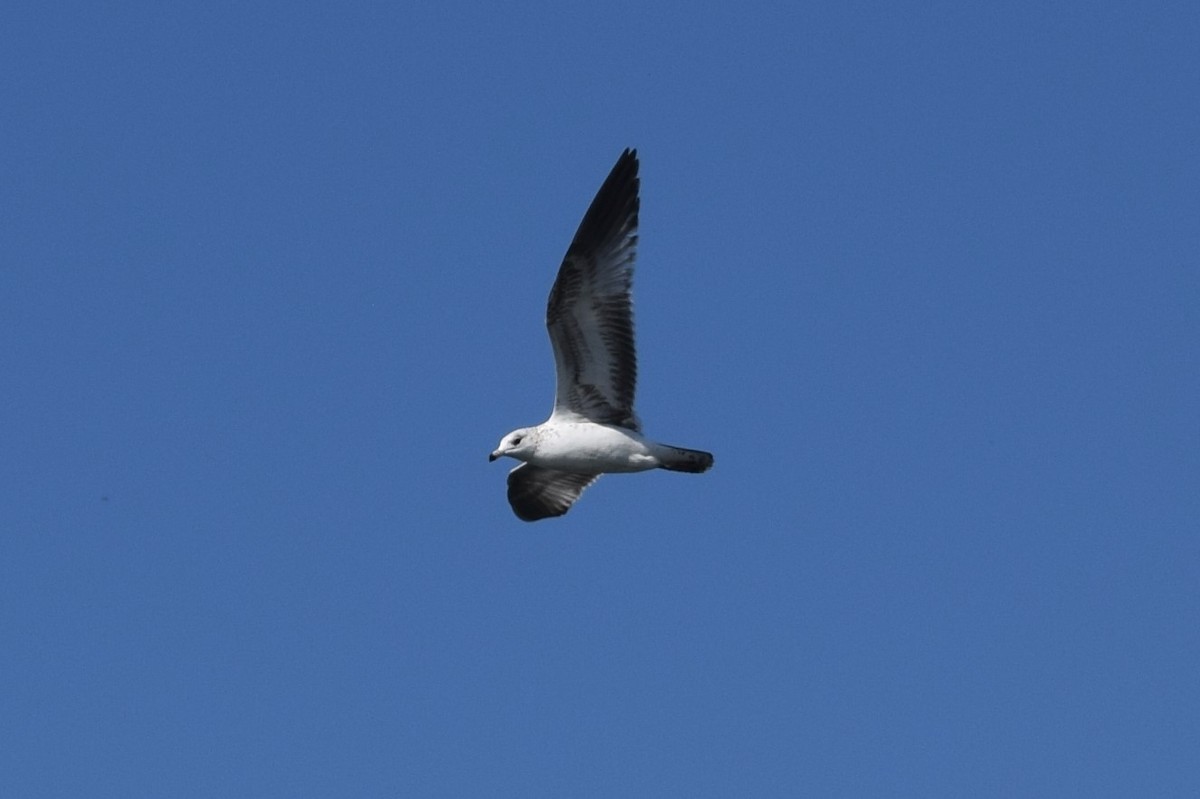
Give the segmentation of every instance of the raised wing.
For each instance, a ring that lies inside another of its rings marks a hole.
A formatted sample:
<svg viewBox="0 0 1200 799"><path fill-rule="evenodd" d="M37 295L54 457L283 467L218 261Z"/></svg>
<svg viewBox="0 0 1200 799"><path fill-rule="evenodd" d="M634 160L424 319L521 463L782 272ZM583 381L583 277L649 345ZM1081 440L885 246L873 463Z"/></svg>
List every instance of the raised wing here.
<svg viewBox="0 0 1200 799"><path fill-rule="evenodd" d="M636 253L639 204L638 162L635 150L626 149L601 187L583 219L566 254L548 300L547 323L556 361L557 386L553 417L580 417L597 423L612 424L636 430L641 427L633 408L637 373L631 298L633 270Z"/></svg>
<svg viewBox="0 0 1200 799"><path fill-rule="evenodd" d="M524 463L510 471L507 482L508 488L507 496L514 513L525 522L564 515L581 494L584 489L598 478L599 474L580 474L549 469Z"/></svg>

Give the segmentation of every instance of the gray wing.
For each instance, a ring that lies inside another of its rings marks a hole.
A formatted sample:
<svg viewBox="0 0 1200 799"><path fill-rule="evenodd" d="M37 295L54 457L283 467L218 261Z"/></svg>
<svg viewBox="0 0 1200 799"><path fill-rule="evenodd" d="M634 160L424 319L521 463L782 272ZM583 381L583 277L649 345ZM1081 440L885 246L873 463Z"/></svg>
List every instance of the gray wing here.
<svg viewBox="0 0 1200 799"><path fill-rule="evenodd" d="M555 356L557 381L554 416L576 417L637 430L640 426L633 408L637 373L631 298L633 270L636 253L639 204L638 162L635 150L626 149L617 162L588 209L565 256L547 303L547 325Z"/></svg>
<svg viewBox="0 0 1200 799"><path fill-rule="evenodd" d="M508 487L507 496L514 513L525 522L564 515L581 494L584 489L598 478L599 474L580 474L549 469L524 463L510 471L507 482Z"/></svg>

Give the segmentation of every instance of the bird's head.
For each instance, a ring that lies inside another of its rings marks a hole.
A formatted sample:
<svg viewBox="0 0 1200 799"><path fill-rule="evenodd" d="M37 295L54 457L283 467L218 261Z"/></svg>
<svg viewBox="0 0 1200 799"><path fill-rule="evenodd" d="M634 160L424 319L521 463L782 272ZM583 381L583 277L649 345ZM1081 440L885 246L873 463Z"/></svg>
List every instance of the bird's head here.
<svg viewBox="0 0 1200 799"><path fill-rule="evenodd" d="M503 437L498 446L489 456L489 461L494 461L502 456L508 456L525 462L533 453L536 448L537 432L532 428L520 428Z"/></svg>

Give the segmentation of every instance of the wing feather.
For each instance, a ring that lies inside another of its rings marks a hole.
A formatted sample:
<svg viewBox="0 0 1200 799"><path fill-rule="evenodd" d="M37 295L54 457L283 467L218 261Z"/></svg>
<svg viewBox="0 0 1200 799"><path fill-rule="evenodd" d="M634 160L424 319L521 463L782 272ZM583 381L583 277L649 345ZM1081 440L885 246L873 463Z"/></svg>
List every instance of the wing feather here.
<svg viewBox="0 0 1200 799"><path fill-rule="evenodd" d="M632 309L632 282L638 234L639 186L637 152L628 149L621 155L588 209L565 256L548 300L547 325L555 355L557 380L554 416L576 416L595 422L639 430L640 424L634 411L637 371Z"/></svg>
<svg viewBox="0 0 1200 799"><path fill-rule="evenodd" d="M599 474L584 474L567 472L540 467L525 462L510 471L507 482L508 488L507 496L514 513L525 522L564 515L579 497L584 489L598 478Z"/></svg>

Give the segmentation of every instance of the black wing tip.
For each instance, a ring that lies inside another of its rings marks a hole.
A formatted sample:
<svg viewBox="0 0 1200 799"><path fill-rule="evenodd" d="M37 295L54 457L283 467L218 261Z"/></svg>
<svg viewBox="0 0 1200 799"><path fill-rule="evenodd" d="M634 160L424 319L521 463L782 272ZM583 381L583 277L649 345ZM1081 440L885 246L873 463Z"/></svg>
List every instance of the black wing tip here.
<svg viewBox="0 0 1200 799"><path fill-rule="evenodd" d="M517 518L525 522L533 522L545 519L561 517L567 513L573 505L573 502L561 506L547 500L542 496L522 489L515 491L510 484L508 495L508 500L514 514Z"/></svg>
<svg viewBox="0 0 1200 799"><path fill-rule="evenodd" d="M512 504L512 508L516 517L522 521L529 523L550 518L555 518L560 517L566 514L569 508L564 509L560 511L546 511L546 509L541 507L520 507L516 504Z"/></svg>
<svg viewBox="0 0 1200 799"><path fill-rule="evenodd" d="M636 233L640 203L639 163L636 148L626 148L620 156L601 186L584 216L572 242L569 252L594 252L602 248L607 240L623 233Z"/></svg>
<svg viewBox="0 0 1200 799"><path fill-rule="evenodd" d="M634 198L636 200L639 183L639 175L640 163L636 148L626 147L618 158L601 188L598 194L602 194L611 183L621 186L632 184Z"/></svg>

